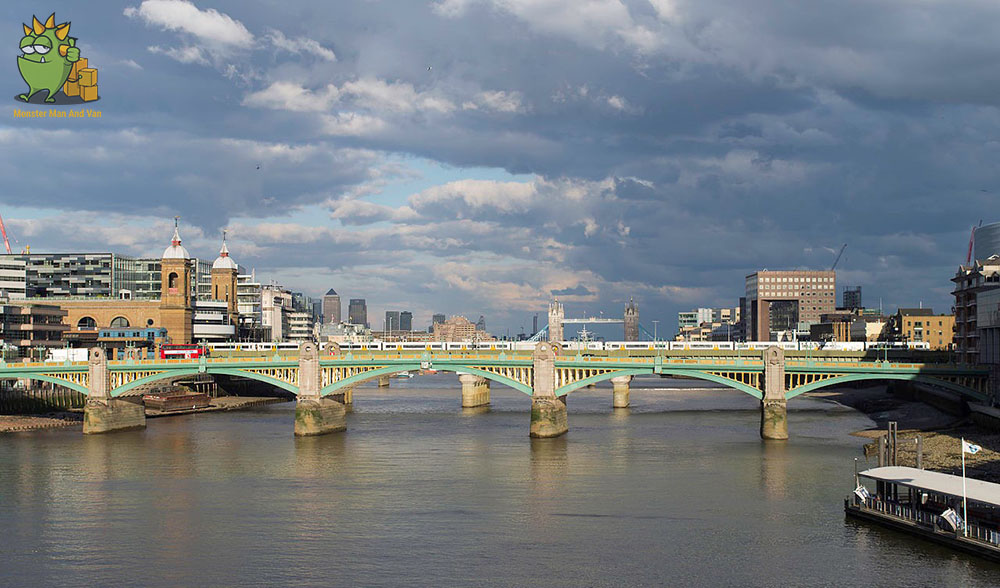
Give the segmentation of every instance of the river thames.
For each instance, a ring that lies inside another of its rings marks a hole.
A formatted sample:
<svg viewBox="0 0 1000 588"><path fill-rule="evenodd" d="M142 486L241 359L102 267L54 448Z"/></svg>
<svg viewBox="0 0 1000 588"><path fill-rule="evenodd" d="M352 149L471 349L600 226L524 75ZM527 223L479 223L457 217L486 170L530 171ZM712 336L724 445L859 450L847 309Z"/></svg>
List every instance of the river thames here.
<svg viewBox="0 0 1000 588"><path fill-rule="evenodd" d="M863 414L821 400L798 398L789 403L789 443L760 441L758 401L737 391L672 380L640 379L633 382L630 409L612 411L610 386L581 390L569 396L569 435L553 440L528 439L529 397L494 385L490 410L461 409L457 377L441 375L392 381L392 388L358 387L347 432L314 438L292 438L294 403L274 404L258 410L154 419L144 431L85 437L69 430L8 435L0 439L0 585L91 586L120 585L177 586L682 586L996 586L1000 566L887 530L844 520L843 499L853 488L853 463L864 441L848 434L872 424Z"/></svg>

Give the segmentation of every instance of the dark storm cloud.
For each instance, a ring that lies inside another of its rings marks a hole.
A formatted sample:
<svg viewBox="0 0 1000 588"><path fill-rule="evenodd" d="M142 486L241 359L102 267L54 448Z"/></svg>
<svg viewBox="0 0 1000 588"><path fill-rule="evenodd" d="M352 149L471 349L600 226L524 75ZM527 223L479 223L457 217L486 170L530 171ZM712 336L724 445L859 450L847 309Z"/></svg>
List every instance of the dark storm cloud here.
<svg viewBox="0 0 1000 588"><path fill-rule="evenodd" d="M688 305L735 305L745 274L761 268L828 268L842 242L850 244L840 265L840 285L863 284L868 302L948 308L948 278L963 255L969 226L997 206L1000 121L1000 42L993 31L1000 5L970 1L912 3L901 0L799 4L774 1L600 0L465 0L289 3L278 8L235 1L135 0L128 4L96 2L86 10L56 2L52 9L69 20L101 74L103 119L97 124L8 120L0 132L7 156L0 165L6 185L26 187L0 200L62 211L122 212L131 227L179 214L199 225L208 249L216 229L235 218L234 247L244 246L242 260L319 292L333 279L373 299L428 311L485 313L494 324L540 308L552 292L567 292L571 313L615 308L634 291L648 316L668 318ZM450 166L496 168L531 176L526 180L450 179L400 200L379 197L414 156ZM0 10L12 24L29 18L32 8L9 5ZM312 226L286 220L301 210L327 210ZM32 221L25 231L60 226L52 218ZM12 59L0 67L6 79L19 80ZM144 249L140 238L120 246Z"/></svg>

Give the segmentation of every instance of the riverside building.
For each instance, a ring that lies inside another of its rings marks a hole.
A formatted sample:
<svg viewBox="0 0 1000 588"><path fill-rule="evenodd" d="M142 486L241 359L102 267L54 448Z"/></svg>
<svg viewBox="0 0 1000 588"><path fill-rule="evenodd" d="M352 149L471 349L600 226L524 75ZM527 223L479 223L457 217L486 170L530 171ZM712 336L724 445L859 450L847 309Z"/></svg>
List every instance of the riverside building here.
<svg viewBox="0 0 1000 588"><path fill-rule="evenodd" d="M800 326L820 322L820 315L834 312L836 305L836 275L834 271L776 271L762 270L745 277L746 305L743 311L747 324L746 338L761 341L777 340L782 333L797 332Z"/></svg>

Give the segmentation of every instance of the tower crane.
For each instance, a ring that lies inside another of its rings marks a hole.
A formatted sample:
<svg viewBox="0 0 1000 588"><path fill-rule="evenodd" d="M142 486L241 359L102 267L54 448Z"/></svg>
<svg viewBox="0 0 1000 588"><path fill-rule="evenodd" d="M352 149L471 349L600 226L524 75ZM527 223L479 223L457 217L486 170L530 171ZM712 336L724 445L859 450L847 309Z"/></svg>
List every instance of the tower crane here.
<svg viewBox="0 0 1000 588"><path fill-rule="evenodd" d="M829 271L833 271L836 267L841 258L842 255L847 246L846 242L841 248L836 257Z"/></svg>
<svg viewBox="0 0 1000 588"><path fill-rule="evenodd" d="M3 240L7 255L13 253L9 244L8 238L5 226L3 222L2 216L0 216L0 233L2 233Z"/></svg>

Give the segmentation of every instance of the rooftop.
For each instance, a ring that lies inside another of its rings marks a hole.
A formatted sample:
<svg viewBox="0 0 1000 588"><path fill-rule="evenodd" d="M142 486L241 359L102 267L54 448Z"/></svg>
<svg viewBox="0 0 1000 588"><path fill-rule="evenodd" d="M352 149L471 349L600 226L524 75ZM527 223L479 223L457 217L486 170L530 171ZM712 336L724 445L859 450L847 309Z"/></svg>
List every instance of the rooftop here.
<svg viewBox="0 0 1000 588"><path fill-rule="evenodd" d="M935 493L959 498L963 497L963 479L959 476L901 466L889 466L870 469L859 473L861 477L929 491ZM969 500L1000 507L1000 484L993 483L966 477L967 496Z"/></svg>

